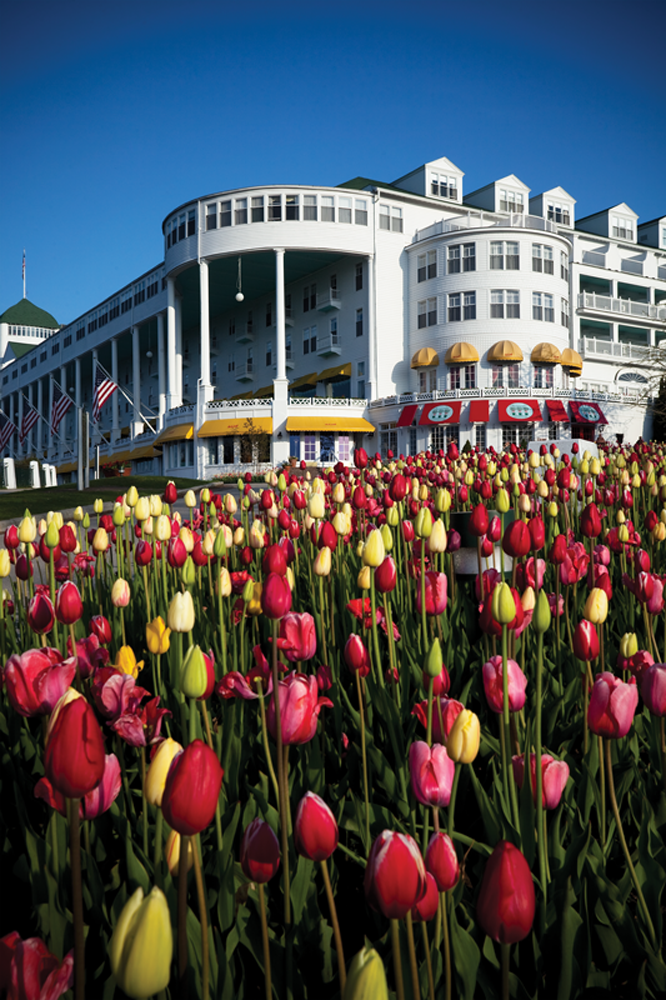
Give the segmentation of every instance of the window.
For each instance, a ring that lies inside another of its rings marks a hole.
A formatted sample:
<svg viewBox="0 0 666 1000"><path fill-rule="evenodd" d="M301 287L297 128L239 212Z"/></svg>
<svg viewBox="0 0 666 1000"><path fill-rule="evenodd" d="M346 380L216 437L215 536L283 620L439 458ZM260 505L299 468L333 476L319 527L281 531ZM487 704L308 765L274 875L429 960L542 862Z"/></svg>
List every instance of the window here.
<svg viewBox="0 0 666 1000"><path fill-rule="evenodd" d="M189 210L188 213L187 231L187 235L190 236L195 234L195 210Z"/></svg>
<svg viewBox="0 0 666 1000"><path fill-rule="evenodd" d="M316 457L316 435L313 433L308 433L304 435L304 460L314 462Z"/></svg>
<svg viewBox="0 0 666 1000"><path fill-rule="evenodd" d="M519 363L512 363L505 366L506 378L505 383L507 388L518 388L520 384L520 367Z"/></svg>
<svg viewBox="0 0 666 1000"><path fill-rule="evenodd" d="M457 365L450 367L450 390L457 390L461 388L462 381L461 378L461 366Z"/></svg>
<svg viewBox="0 0 666 1000"><path fill-rule="evenodd" d="M337 444L338 460L342 462L349 462L351 452L350 445L350 439L348 434L339 434Z"/></svg>
<svg viewBox="0 0 666 1000"><path fill-rule="evenodd" d="M506 292L507 308L506 314L508 319L516 319L520 318L520 294L518 290L509 290Z"/></svg>
<svg viewBox="0 0 666 1000"><path fill-rule="evenodd" d="M519 246L518 242L508 242L505 244L506 256L506 270L519 270Z"/></svg>
<svg viewBox="0 0 666 1000"><path fill-rule="evenodd" d="M463 316L465 320L471 320L476 318L476 296L475 292L470 292L468 293L464 293L463 300L463 305L464 309Z"/></svg>
<svg viewBox="0 0 666 1000"><path fill-rule="evenodd" d="M363 336L363 309L356 309L356 337L360 337Z"/></svg>
<svg viewBox="0 0 666 1000"><path fill-rule="evenodd" d="M448 297L448 322L460 321L461 317L461 298L460 294L450 294Z"/></svg>
<svg viewBox="0 0 666 1000"><path fill-rule="evenodd" d="M342 196L338 198L338 222L346 224L351 224L352 220L352 200L350 197Z"/></svg>
<svg viewBox="0 0 666 1000"><path fill-rule="evenodd" d="M272 342L268 341L266 344L266 366L269 367L272 365Z"/></svg>
<svg viewBox="0 0 666 1000"><path fill-rule="evenodd" d="M633 227L630 220L615 216L612 216L612 235L614 238L632 240L633 238Z"/></svg>
<svg viewBox="0 0 666 1000"><path fill-rule="evenodd" d="M263 196L253 196L251 200L251 219L252 223L264 222L264 200Z"/></svg>
<svg viewBox="0 0 666 1000"><path fill-rule="evenodd" d="M335 222L335 211L334 196L321 196L321 220L324 222Z"/></svg>
<svg viewBox="0 0 666 1000"><path fill-rule="evenodd" d="M534 386L537 388L551 388L554 384L554 374L552 366L544 366L534 365Z"/></svg>
<svg viewBox="0 0 666 1000"><path fill-rule="evenodd" d="M570 210L568 205L564 205L553 203L549 203L547 207L547 218L557 224L561 224L566 226L570 226Z"/></svg>
<svg viewBox="0 0 666 1000"><path fill-rule="evenodd" d="M543 273L554 275L554 255L552 247L545 245L543 247Z"/></svg>
<svg viewBox="0 0 666 1000"><path fill-rule="evenodd" d="M285 195L285 216L286 220L299 220L299 195Z"/></svg>
<svg viewBox="0 0 666 1000"><path fill-rule="evenodd" d="M316 195L303 195L303 217L304 221L317 221L317 210Z"/></svg>
<svg viewBox="0 0 666 1000"><path fill-rule="evenodd" d="M569 268L568 255L562 251L560 254L560 262L561 266L560 271L561 275L561 279L568 282L569 278Z"/></svg>
<svg viewBox="0 0 666 1000"><path fill-rule="evenodd" d="M490 318L504 318L504 290L491 290L490 296Z"/></svg>
<svg viewBox="0 0 666 1000"><path fill-rule="evenodd" d="M356 291L362 290L363 286L363 263L357 263L355 267L355 287Z"/></svg>
<svg viewBox="0 0 666 1000"><path fill-rule="evenodd" d="M476 388L476 364L471 363L464 366L464 388Z"/></svg>
<svg viewBox="0 0 666 1000"><path fill-rule="evenodd" d="M417 282L420 283L426 280L426 255L422 254L417 256Z"/></svg>
<svg viewBox="0 0 666 1000"><path fill-rule="evenodd" d="M430 369L419 371L419 392L431 392L437 390L437 372L435 368L428 368Z"/></svg>
<svg viewBox="0 0 666 1000"><path fill-rule="evenodd" d="M554 322L555 316L553 301L553 296L550 294L544 294L544 320L547 322Z"/></svg>
<svg viewBox="0 0 666 1000"><path fill-rule="evenodd" d="M39 357L39 361L42 362L46 361L47 357L47 353L45 349L44 351L41 351Z"/></svg>
<svg viewBox="0 0 666 1000"><path fill-rule="evenodd" d="M379 220L379 228L385 230L390 230L390 210L388 205L380 205Z"/></svg>
<svg viewBox="0 0 666 1000"><path fill-rule="evenodd" d="M300 434L296 433L290 433L290 455L294 456L298 459L300 459Z"/></svg>
<svg viewBox="0 0 666 1000"><path fill-rule="evenodd" d="M30 364L30 368L32 369L36 367L37 362L37 358L36 356L31 358Z"/></svg>
<svg viewBox="0 0 666 1000"><path fill-rule="evenodd" d="M474 427L475 441L475 445L482 450L486 449L486 423L475 423Z"/></svg>
<svg viewBox="0 0 666 1000"><path fill-rule="evenodd" d="M365 361L361 361L357 363L357 398L361 399L365 398Z"/></svg>
<svg viewBox="0 0 666 1000"><path fill-rule="evenodd" d="M524 201L522 193L508 190L500 190L500 211L516 214L522 214L524 211Z"/></svg>
<svg viewBox="0 0 666 1000"><path fill-rule="evenodd" d="M504 269L504 244L500 241L490 243L490 269Z"/></svg>
<svg viewBox="0 0 666 1000"><path fill-rule="evenodd" d="M112 321L120 315L120 302L119 298L115 298L110 304L109 319Z"/></svg>
<svg viewBox="0 0 666 1000"><path fill-rule="evenodd" d="M543 315L542 294L534 292L532 295L532 318L539 321L543 320Z"/></svg>
<svg viewBox="0 0 666 1000"><path fill-rule="evenodd" d="M437 298L433 297L419 302L417 306L417 328L421 329L427 326L433 326L437 324Z"/></svg>
<svg viewBox="0 0 666 1000"><path fill-rule="evenodd" d="M220 203L220 228L231 226L231 200L225 200Z"/></svg>
<svg viewBox="0 0 666 1000"><path fill-rule="evenodd" d="M292 348L291 335L286 333L285 338L285 355L286 361L292 361Z"/></svg>
<svg viewBox="0 0 666 1000"><path fill-rule="evenodd" d="M463 245L463 271L467 272L476 271L475 248L475 244L473 243Z"/></svg>
<svg viewBox="0 0 666 1000"><path fill-rule="evenodd" d="M211 203L206 206L206 230L212 230L217 228L217 203Z"/></svg>
<svg viewBox="0 0 666 1000"><path fill-rule="evenodd" d="M72 336L73 335L69 334L64 337L63 346L65 348L71 345L72 341Z"/></svg>
<svg viewBox="0 0 666 1000"><path fill-rule="evenodd" d="M316 291L316 284L304 287L303 296L303 312L316 309L317 292Z"/></svg>
<svg viewBox="0 0 666 1000"><path fill-rule="evenodd" d="M532 270L538 272L542 272L543 268L542 253L542 246L538 244L532 244Z"/></svg>
<svg viewBox="0 0 666 1000"><path fill-rule="evenodd" d="M178 227L178 240L183 240L186 235L186 217L184 213L179 216Z"/></svg>
<svg viewBox="0 0 666 1000"><path fill-rule="evenodd" d="M461 268L460 255L460 245L448 246L448 274L456 273L460 273Z"/></svg>
<svg viewBox="0 0 666 1000"><path fill-rule="evenodd" d="M437 276L437 253L434 249L417 257L417 281L422 282L426 280Z"/></svg>
<svg viewBox="0 0 666 1000"><path fill-rule="evenodd" d="M247 198L235 199L235 210L234 221L235 225L246 224L248 220L247 203Z"/></svg>
<svg viewBox="0 0 666 1000"><path fill-rule="evenodd" d="M561 298L561 325L568 328L569 324L569 304L567 298Z"/></svg>
<svg viewBox="0 0 666 1000"><path fill-rule="evenodd" d="M272 326L272 302L268 302L266 305L266 327L268 328Z"/></svg>
<svg viewBox="0 0 666 1000"><path fill-rule="evenodd" d="M391 231L403 233L403 217L402 208L392 207L391 214Z"/></svg>
<svg viewBox="0 0 666 1000"><path fill-rule="evenodd" d="M303 354L306 355L310 353L316 353L317 347L317 325L303 329Z"/></svg>
<svg viewBox="0 0 666 1000"><path fill-rule="evenodd" d="M21 365L21 374L23 374L27 373L28 369L28 367L27 363L25 363Z"/></svg>
<svg viewBox="0 0 666 1000"><path fill-rule="evenodd" d="M59 353L60 349L60 347L59 343L56 343L52 345L51 350L51 355L53 356Z"/></svg>
<svg viewBox="0 0 666 1000"><path fill-rule="evenodd" d="M355 224L367 226L367 220L368 216L367 209L367 202L363 199L356 199L355 202L355 217L354 215Z"/></svg>
<svg viewBox="0 0 666 1000"><path fill-rule="evenodd" d="M89 317L88 322L88 333L94 332L97 328L97 313L95 312ZM128 299L129 302L131 306L131 299Z"/></svg>
<svg viewBox="0 0 666 1000"><path fill-rule="evenodd" d="M233 352L228 355L228 372L234 372L235 368L235 356Z"/></svg>
<svg viewBox="0 0 666 1000"><path fill-rule="evenodd" d="M442 197L446 198L457 199L457 185L458 181L457 177L435 173L431 173L431 194L436 197Z"/></svg>
<svg viewBox="0 0 666 1000"><path fill-rule="evenodd" d="M332 317L329 322L329 326L330 340L332 346L339 344L338 337L338 322L337 317Z"/></svg>
<svg viewBox="0 0 666 1000"><path fill-rule="evenodd" d="M235 336L235 318L231 318L229 321L228 334L230 336Z"/></svg>
<svg viewBox="0 0 666 1000"><path fill-rule="evenodd" d="M282 217L282 210L281 195L270 195L268 199L268 221L281 221Z"/></svg>
<svg viewBox="0 0 666 1000"><path fill-rule="evenodd" d="M145 282L141 282L135 286L134 291L134 305L137 306L145 301Z"/></svg>

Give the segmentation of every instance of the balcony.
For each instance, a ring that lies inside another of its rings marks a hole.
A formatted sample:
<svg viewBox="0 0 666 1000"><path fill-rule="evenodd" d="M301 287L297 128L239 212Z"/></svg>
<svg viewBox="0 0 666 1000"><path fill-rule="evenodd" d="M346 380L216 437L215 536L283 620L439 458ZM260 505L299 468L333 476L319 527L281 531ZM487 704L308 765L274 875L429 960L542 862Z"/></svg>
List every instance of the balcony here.
<svg viewBox="0 0 666 1000"><path fill-rule="evenodd" d="M618 315L646 318L666 323L666 305L653 305L648 303L590 293L578 294L577 303L578 310L585 310L611 312Z"/></svg>
<svg viewBox="0 0 666 1000"><path fill-rule="evenodd" d="M340 294L338 289L331 288L317 295L317 308L319 311L326 312L341 308L341 303Z"/></svg>
<svg viewBox="0 0 666 1000"><path fill-rule="evenodd" d="M254 381L255 377L254 361L249 359L247 361L236 365L235 370L235 377L236 381L245 383Z"/></svg>
<svg viewBox="0 0 666 1000"><path fill-rule="evenodd" d="M635 344L615 342L598 338L582 338L581 345L583 358L618 359L629 360L637 362L646 362L650 352L650 348Z"/></svg>
<svg viewBox="0 0 666 1000"><path fill-rule="evenodd" d="M237 323L235 331L235 342L241 344L254 342L254 336L253 323Z"/></svg>
<svg viewBox="0 0 666 1000"><path fill-rule="evenodd" d="M559 228L550 221L538 216L515 214L499 218L495 213L484 213L474 214L470 213L466 216L461 216L452 221L441 220L417 232L414 237L413 242L420 242L435 236L473 229L482 228L524 228L557 234Z"/></svg>
<svg viewBox="0 0 666 1000"><path fill-rule="evenodd" d="M339 356L341 352L340 338L337 333L330 333L317 338L317 355L321 357L326 357Z"/></svg>

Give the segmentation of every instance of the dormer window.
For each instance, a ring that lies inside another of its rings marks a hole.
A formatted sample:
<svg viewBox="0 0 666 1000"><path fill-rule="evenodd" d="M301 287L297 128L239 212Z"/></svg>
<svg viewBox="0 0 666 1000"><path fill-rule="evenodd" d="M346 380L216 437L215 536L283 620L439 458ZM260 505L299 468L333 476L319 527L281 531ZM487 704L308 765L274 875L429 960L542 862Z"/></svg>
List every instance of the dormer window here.
<svg viewBox="0 0 666 1000"><path fill-rule="evenodd" d="M500 211L515 214L522 214L524 211L524 200L522 192L501 189L500 192Z"/></svg>
<svg viewBox="0 0 666 1000"><path fill-rule="evenodd" d="M612 229L611 236L618 239L633 240L633 225L631 220L618 216L612 216Z"/></svg>
<svg viewBox="0 0 666 1000"><path fill-rule="evenodd" d="M548 203L547 210L547 216L548 220L566 226L570 226L571 215L569 205L556 203Z"/></svg>
<svg viewBox="0 0 666 1000"><path fill-rule="evenodd" d="M456 176L447 175L436 173L431 173L431 194L436 197L442 197L457 200L458 180Z"/></svg>

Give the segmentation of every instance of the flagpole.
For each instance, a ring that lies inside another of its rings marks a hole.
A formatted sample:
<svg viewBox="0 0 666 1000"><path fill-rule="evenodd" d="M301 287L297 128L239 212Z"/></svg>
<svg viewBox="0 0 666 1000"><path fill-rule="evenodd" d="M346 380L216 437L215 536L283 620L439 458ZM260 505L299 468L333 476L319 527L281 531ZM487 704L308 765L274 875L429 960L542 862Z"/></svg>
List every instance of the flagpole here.
<svg viewBox="0 0 666 1000"><path fill-rule="evenodd" d="M23 299L27 298L26 297L26 258L25 247L23 250L22 277L23 283Z"/></svg>

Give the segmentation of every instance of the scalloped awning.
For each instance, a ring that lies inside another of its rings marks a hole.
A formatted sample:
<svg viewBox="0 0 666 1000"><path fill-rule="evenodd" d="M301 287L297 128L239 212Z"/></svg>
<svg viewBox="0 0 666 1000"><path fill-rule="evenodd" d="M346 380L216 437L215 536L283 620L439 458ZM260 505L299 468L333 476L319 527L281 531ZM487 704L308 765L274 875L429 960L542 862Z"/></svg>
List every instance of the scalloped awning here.
<svg viewBox="0 0 666 1000"><path fill-rule="evenodd" d="M472 345L466 342L458 342L450 347L447 351L444 360L446 364L461 364L479 362L479 354L476 348Z"/></svg>
<svg viewBox="0 0 666 1000"><path fill-rule="evenodd" d="M554 345L547 342L543 342L536 345L531 352L531 362L535 364L557 364L561 362L561 351Z"/></svg>
<svg viewBox="0 0 666 1000"><path fill-rule="evenodd" d="M418 350L413 356L411 360L411 369L423 367L435 367L439 365L439 356L433 347L425 347Z"/></svg>
<svg viewBox="0 0 666 1000"><path fill-rule="evenodd" d="M569 374L573 377L577 377L582 373L583 361L581 357L577 352L570 348L567 348L562 352L560 362L562 366L569 369Z"/></svg>
<svg viewBox="0 0 666 1000"><path fill-rule="evenodd" d="M521 362L523 359L523 354L520 348L515 342L508 340L502 340L493 345L488 351L487 360L490 362Z"/></svg>

